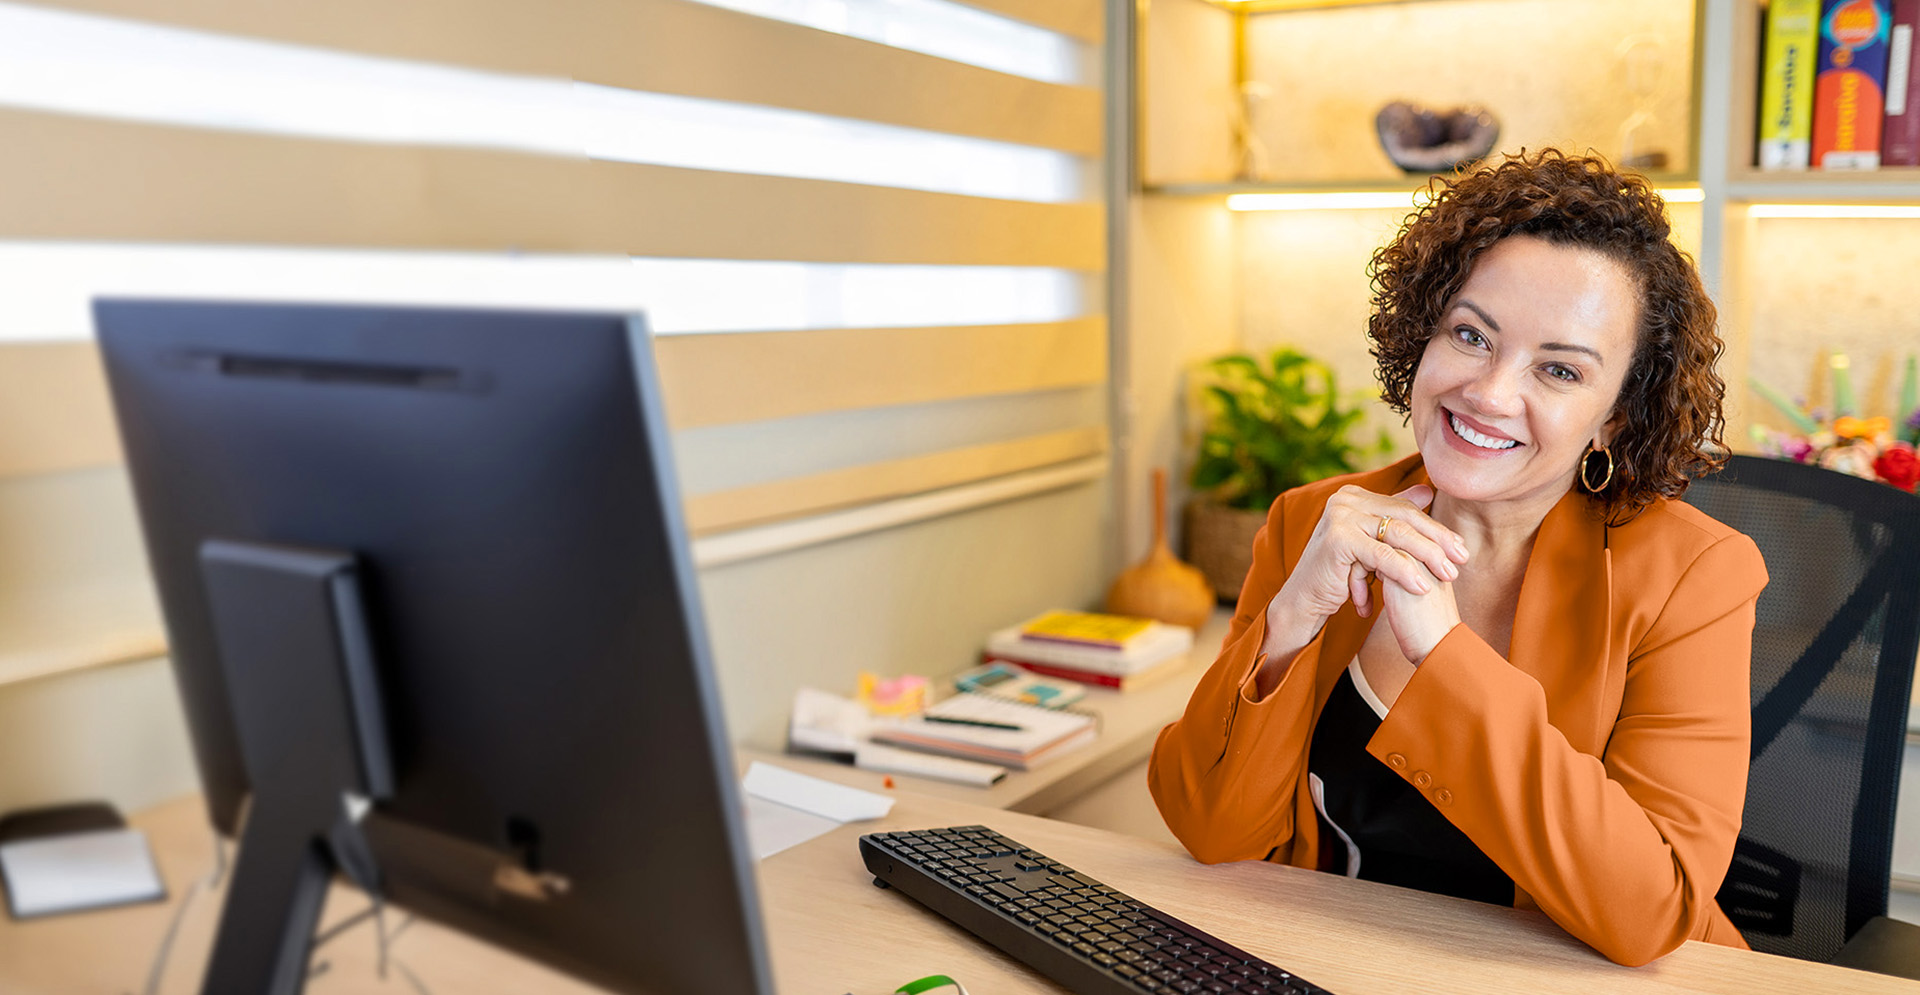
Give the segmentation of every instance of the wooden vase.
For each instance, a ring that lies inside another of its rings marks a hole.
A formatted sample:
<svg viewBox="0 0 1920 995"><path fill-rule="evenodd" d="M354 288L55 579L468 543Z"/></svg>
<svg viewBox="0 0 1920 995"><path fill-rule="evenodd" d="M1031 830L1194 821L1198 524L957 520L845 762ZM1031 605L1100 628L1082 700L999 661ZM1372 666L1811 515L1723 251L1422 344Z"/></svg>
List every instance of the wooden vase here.
<svg viewBox="0 0 1920 995"><path fill-rule="evenodd" d="M1107 592L1105 610L1109 613L1151 618L1167 623L1197 629L1208 619L1215 602L1214 593L1201 572L1173 555L1166 541L1166 475L1163 469L1153 471L1153 534L1151 546L1145 559L1121 573Z"/></svg>

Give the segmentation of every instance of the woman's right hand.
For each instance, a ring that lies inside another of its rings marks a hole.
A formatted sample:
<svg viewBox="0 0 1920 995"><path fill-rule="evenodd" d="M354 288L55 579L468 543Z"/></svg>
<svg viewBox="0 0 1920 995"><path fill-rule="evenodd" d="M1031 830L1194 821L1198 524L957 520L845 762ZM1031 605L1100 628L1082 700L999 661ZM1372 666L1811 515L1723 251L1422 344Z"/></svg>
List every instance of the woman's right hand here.
<svg viewBox="0 0 1920 995"><path fill-rule="evenodd" d="M1287 662L1319 632L1325 621L1351 600L1362 618L1373 612L1368 576L1375 572L1414 593L1430 591L1433 577L1452 582L1469 556L1463 538L1425 513L1435 494L1429 485L1417 485L1391 496L1347 484L1330 497L1299 561L1267 607L1264 648L1270 664Z"/></svg>

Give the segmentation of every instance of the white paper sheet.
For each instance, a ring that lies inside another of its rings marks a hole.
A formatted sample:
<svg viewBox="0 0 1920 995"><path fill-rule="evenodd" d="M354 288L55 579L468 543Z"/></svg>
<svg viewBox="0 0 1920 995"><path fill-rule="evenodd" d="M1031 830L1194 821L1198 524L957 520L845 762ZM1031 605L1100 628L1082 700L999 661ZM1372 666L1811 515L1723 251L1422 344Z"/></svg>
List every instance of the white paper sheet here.
<svg viewBox="0 0 1920 995"><path fill-rule="evenodd" d="M743 781L749 841L756 861L826 833L848 821L857 821L882 817L892 810L893 799L757 761L751 763Z"/></svg>
<svg viewBox="0 0 1920 995"><path fill-rule="evenodd" d="M0 875L4 875L10 907L15 917L26 918L165 898L165 892L143 833L134 829L110 829L16 841L0 846Z"/></svg>
<svg viewBox="0 0 1920 995"><path fill-rule="evenodd" d="M796 772L756 760L751 763L742 783L748 794L840 822L880 818L889 813L894 803L892 798Z"/></svg>
<svg viewBox="0 0 1920 995"><path fill-rule="evenodd" d="M840 826L839 822L754 796L748 795L745 800L747 816L747 832L754 859L759 860L824 834Z"/></svg>

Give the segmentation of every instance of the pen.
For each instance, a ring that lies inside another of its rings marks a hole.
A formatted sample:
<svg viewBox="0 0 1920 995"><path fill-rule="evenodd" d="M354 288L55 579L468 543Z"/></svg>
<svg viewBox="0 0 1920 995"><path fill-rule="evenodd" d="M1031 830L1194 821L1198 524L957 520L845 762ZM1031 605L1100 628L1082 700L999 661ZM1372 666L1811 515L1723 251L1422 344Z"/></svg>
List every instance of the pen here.
<svg viewBox="0 0 1920 995"><path fill-rule="evenodd" d="M1024 731L1023 726L999 722L942 716L924 715L924 719L930 722L1015 731Z"/></svg>

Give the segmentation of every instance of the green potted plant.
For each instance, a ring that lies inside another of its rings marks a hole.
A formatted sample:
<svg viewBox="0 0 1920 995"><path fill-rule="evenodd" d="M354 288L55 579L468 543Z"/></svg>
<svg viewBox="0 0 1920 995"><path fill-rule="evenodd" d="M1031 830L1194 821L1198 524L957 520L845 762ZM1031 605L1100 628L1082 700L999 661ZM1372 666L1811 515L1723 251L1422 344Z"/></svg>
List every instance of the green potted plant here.
<svg viewBox="0 0 1920 995"><path fill-rule="evenodd" d="M1263 361L1242 352L1218 357L1200 366L1196 378L1198 401L1204 415L1197 459L1188 480L1195 493L1187 512L1188 559L1200 569L1220 599L1235 600L1251 563L1251 543L1274 499L1291 487L1358 469L1355 461L1391 451L1391 441L1383 430L1371 446L1356 445L1349 435L1363 415L1357 405L1344 405L1331 367L1290 347L1280 347Z"/></svg>

